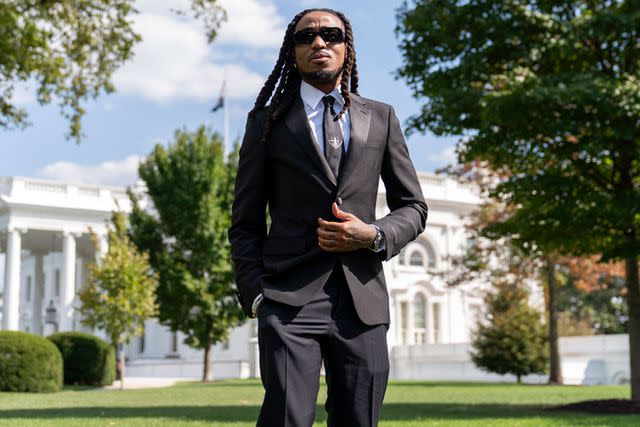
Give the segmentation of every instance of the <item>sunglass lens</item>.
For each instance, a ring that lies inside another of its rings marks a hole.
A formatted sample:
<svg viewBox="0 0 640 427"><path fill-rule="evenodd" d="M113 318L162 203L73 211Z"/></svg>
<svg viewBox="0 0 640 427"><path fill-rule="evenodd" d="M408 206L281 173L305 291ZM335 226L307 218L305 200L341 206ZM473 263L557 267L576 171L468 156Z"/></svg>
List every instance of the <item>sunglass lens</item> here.
<svg viewBox="0 0 640 427"><path fill-rule="evenodd" d="M311 44L317 35L318 33L312 30L304 30L294 33L294 43L299 44Z"/></svg>
<svg viewBox="0 0 640 427"><path fill-rule="evenodd" d="M312 44L318 34L326 43L335 43L344 41L344 36L343 32L340 28L334 27L329 28L321 28L318 32L314 30L301 30L295 33L293 37L295 44Z"/></svg>
<svg viewBox="0 0 640 427"><path fill-rule="evenodd" d="M322 28L320 31L320 35L325 42L330 43L340 42L343 41L343 31L339 28Z"/></svg>

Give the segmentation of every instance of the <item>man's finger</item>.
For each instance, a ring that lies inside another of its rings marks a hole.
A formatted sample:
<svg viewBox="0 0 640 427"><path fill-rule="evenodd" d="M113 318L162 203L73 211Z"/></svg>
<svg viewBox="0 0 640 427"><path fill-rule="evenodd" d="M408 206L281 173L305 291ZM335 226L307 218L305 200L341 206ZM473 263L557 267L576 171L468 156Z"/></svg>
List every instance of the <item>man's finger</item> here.
<svg viewBox="0 0 640 427"><path fill-rule="evenodd" d="M319 238L318 240L319 244L325 248L334 249L338 248L338 243L336 240L332 239Z"/></svg>
<svg viewBox="0 0 640 427"><path fill-rule="evenodd" d="M339 234L338 232L328 230L320 226L317 230L317 234L322 237L325 238L332 239L336 240L338 238Z"/></svg>
<svg viewBox="0 0 640 427"><path fill-rule="evenodd" d="M332 202L332 210L334 215L338 218L348 219L354 216L350 213L339 209L339 208L336 202Z"/></svg>
<svg viewBox="0 0 640 427"><path fill-rule="evenodd" d="M341 222L337 222L327 221L321 218L319 218L319 224L324 228L327 230L334 231L339 231L343 228L343 223Z"/></svg>

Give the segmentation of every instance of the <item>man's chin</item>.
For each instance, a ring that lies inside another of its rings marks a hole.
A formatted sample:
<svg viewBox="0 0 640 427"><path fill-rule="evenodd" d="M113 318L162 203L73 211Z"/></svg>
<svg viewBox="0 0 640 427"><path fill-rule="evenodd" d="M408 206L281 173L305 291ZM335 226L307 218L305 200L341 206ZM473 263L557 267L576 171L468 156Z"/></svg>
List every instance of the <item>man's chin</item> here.
<svg viewBox="0 0 640 427"><path fill-rule="evenodd" d="M324 69L315 71L307 72L302 72L302 77L307 81L318 84L330 83L336 80L342 70L338 68L339 69L330 70Z"/></svg>

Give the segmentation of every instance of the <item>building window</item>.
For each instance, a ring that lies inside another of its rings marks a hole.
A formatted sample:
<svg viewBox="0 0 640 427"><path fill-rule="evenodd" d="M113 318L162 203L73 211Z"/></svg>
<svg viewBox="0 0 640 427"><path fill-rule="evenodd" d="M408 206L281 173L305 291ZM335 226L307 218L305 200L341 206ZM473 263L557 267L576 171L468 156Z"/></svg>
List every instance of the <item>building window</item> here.
<svg viewBox="0 0 640 427"><path fill-rule="evenodd" d="M27 276L26 295L26 301L29 302L31 301L31 295L32 289L31 291L32 285L32 280L31 276Z"/></svg>
<svg viewBox="0 0 640 427"><path fill-rule="evenodd" d="M400 304L400 324L401 344L406 345L408 342L408 317L407 302L403 301Z"/></svg>
<svg viewBox="0 0 640 427"><path fill-rule="evenodd" d="M441 342L440 331L440 303L433 303L432 306L433 323L434 343L439 343Z"/></svg>
<svg viewBox="0 0 640 427"><path fill-rule="evenodd" d="M412 266L423 266L424 264L423 257L419 250L415 250L410 254L409 261L409 265Z"/></svg>
<svg viewBox="0 0 640 427"><path fill-rule="evenodd" d="M405 247L401 252L399 263L403 265L414 266L426 266L432 268L436 266L436 260L435 251L432 245L426 240L422 238L418 238L413 242ZM423 249L418 248L415 246L419 246Z"/></svg>
<svg viewBox="0 0 640 427"><path fill-rule="evenodd" d="M470 328L472 329L476 329L478 325L478 323L480 323L482 319L482 306L479 304L469 304L468 308L469 314Z"/></svg>
<svg viewBox="0 0 640 427"><path fill-rule="evenodd" d="M56 268L55 273L54 292L54 296L58 297L60 294L60 270Z"/></svg>
<svg viewBox="0 0 640 427"><path fill-rule="evenodd" d="M426 305L424 296L418 294L415 298L413 304L414 317L413 321L414 331L414 344L422 344L426 343L426 315L425 311Z"/></svg>

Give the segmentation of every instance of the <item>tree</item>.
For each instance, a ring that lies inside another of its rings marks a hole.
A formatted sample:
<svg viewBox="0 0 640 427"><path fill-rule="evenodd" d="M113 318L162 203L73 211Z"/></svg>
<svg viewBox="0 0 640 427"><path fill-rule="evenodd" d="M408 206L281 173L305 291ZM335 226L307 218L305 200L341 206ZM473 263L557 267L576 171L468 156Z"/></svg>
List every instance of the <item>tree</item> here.
<svg viewBox="0 0 640 427"><path fill-rule="evenodd" d="M479 323L472 342L472 346L475 351L471 356L474 363L481 369L500 374L514 374L517 378L517 383L520 384L522 376L535 373L545 374L548 360L547 336L541 319L543 314L528 305L528 292L521 286L517 286L501 281L495 284L497 291L493 293L488 293L485 299L488 309L485 322Z"/></svg>
<svg viewBox="0 0 640 427"><path fill-rule="evenodd" d="M502 222L494 224L486 230L487 235L512 235L522 242L536 241L543 252L580 256L601 255L600 261L624 260L628 305L631 378L631 398L640 402L640 286L638 272L640 209L640 137L638 123L640 116L640 18L635 1L468 1L441 0L406 3L398 10L398 31L404 62L397 75L407 80L416 97L429 99L420 112L409 120L409 130L462 136L457 147L459 162L484 161L493 169L509 172L491 194L517 210Z"/></svg>
<svg viewBox="0 0 640 427"><path fill-rule="evenodd" d="M623 275L614 275L604 272L594 277L593 282L587 282L582 279L583 274L572 273L571 268L561 265L561 275L563 283L558 292L558 309L562 315L561 320L562 331L564 335L593 334L615 334L628 333L628 309L624 296L626 290ZM591 259L577 265L593 264Z"/></svg>
<svg viewBox="0 0 640 427"><path fill-rule="evenodd" d="M546 320L548 327L548 337L550 361L549 377L548 382L552 384L562 384L561 364L559 350L558 311L557 294L558 290L557 267L558 257L543 253L538 247L535 241L524 242L514 240L514 236L509 234L488 238L483 231L492 224L503 220L513 211L513 207L506 206L501 201L489 196L492 190L504 177L504 172L498 173L479 163L470 162L462 165L449 165L436 172L446 173L463 183L471 182L483 197L483 203L471 215L471 220L466 226L471 242L462 254L448 257L453 268L444 274L446 282L451 286L472 282L493 283L509 276L513 284L537 283L544 289Z"/></svg>
<svg viewBox="0 0 640 427"><path fill-rule="evenodd" d="M153 205L145 211L138 196L128 191L134 207L130 216L132 238L140 249L149 251L152 266L159 275L158 299L159 303L159 320L173 331L181 331L187 336L185 343L192 347L204 350L203 382L212 379L210 347L215 343L228 340L229 331L240 324L244 316L237 302L227 231L231 222L231 209L237 164L237 146L226 163L220 135L201 126L194 132L176 130L173 143L166 148L157 144L152 153L139 165L139 175L146 185L148 196Z"/></svg>
<svg viewBox="0 0 640 427"><path fill-rule="evenodd" d="M108 93L116 91L111 79L114 72L133 55L133 46L142 39L133 29L129 18L137 11L132 7L133 0L14 0L0 2L0 128L23 128L29 124L26 111L16 106L13 97L16 82L33 79L37 80L37 99L40 104L48 104L55 99L60 105L63 116L70 121L67 139L74 138L78 143L82 138L81 119L85 112L82 102L99 96L101 91ZM225 11L217 4L217 0L191 0L191 8L194 15L204 20L208 43L212 42L222 21L226 19Z"/></svg>
<svg viewBox="0 0 640 427"><path fill-rule="evenodd" d="M121 212L113 212L111 221L113 229L108 232L108 252L98 263L88 264L88 273L87 285L78 291L78 297L81 302L79 311L83 316L83 323L92 328L104 329L115 349L118 359L123 367L124 356L120 346L129 342L132 337L142 335L145 319L157 315L157 306L155 302L155 291L157 284L157 279L150 266L148 255L140 252L128 238L125 214ZM124 370L120 369L120 387L124 387Z"/></svg>

